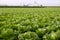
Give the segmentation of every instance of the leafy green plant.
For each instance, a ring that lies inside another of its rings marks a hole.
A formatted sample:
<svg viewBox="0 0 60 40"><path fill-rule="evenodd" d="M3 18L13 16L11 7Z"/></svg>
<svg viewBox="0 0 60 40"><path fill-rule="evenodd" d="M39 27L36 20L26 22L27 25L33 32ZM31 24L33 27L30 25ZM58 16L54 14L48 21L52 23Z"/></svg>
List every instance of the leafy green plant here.
<svg viewBox="0 0 60 40"><path fill-rule="evenodd" d="M0 8L0 40L60 40L60 8Z"/></svg>
<svg viewBox="0 0 60 40"><path fill-rule="evenodd" d="M39 39L38 35L34 32L26 32L22 34L19 34L18 38L20 39L18 40L39 40Z"/></svg>

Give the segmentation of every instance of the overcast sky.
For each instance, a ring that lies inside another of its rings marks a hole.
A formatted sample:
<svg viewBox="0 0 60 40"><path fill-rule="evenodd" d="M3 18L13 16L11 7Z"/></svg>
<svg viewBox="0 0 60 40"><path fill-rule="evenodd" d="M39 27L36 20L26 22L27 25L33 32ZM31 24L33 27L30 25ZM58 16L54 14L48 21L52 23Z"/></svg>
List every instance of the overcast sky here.
<svg viewBox="0 0 60 40"><path fill-rule="evenodd" d="M47 5L48 6L60 6L60 0L0 0L0 5L10 5L8 6L13 5L11 6L15 5L13 6L17 5L21 5L19 6L24 5L41 5L41 4L45 6Z"/></svg>

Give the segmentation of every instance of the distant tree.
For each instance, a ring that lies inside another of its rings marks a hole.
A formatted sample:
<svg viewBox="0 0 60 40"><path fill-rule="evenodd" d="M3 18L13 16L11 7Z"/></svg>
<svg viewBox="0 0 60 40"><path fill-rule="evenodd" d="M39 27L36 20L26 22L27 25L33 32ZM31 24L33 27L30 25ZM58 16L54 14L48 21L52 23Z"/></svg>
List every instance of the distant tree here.
<svg viewBox="0 0 60 40"><path fill-rule="evenodd" d="M42 7L43 7L43 5L39 5Z"/></svg>

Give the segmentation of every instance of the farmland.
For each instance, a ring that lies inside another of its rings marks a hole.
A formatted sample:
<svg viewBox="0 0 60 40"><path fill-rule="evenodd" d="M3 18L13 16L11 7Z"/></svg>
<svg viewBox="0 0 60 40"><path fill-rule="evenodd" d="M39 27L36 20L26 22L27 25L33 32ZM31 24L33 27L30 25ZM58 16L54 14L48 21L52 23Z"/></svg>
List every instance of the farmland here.
<svg viewBox="0 0 60 40"><path fill-rule="evenodd" d="M0 40L59 40L60 38L60 8L0 8Z"/></svg>

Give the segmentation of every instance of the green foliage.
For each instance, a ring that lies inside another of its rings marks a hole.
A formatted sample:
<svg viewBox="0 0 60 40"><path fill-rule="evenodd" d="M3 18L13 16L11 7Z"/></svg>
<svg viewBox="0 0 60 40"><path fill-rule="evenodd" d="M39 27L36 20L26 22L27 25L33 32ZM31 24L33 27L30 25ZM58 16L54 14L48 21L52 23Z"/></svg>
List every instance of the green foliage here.
<svg viewBox="0 0 60 40"><path fill-rule="evenodd" d="M0 38L7 40L9 39L14 40L12 39L16 36L15 35L13 31L13 29L8 29L10 28L6 29L2 29L1 31Z"/></svg>
<svg viewBox="0 0 60 40"><path fill-rule="evenodd" d="M0 40L60 40L60 8L0 8Z"/></svg>
<svg viewBox="0 0 60 40"><path fill-rule="evenodd" d="M34 32L25 32L27 33L19 34L18 38L20 39L18 40L39 40L39 39L38 35Z"/></svg>
<svg viewBox="0 0 60 40"><path fill-rule="evenodd" d="M39 37L41 37L48 31L44 28L39 28L36 30L36 34L37 33Z"/></svg>

